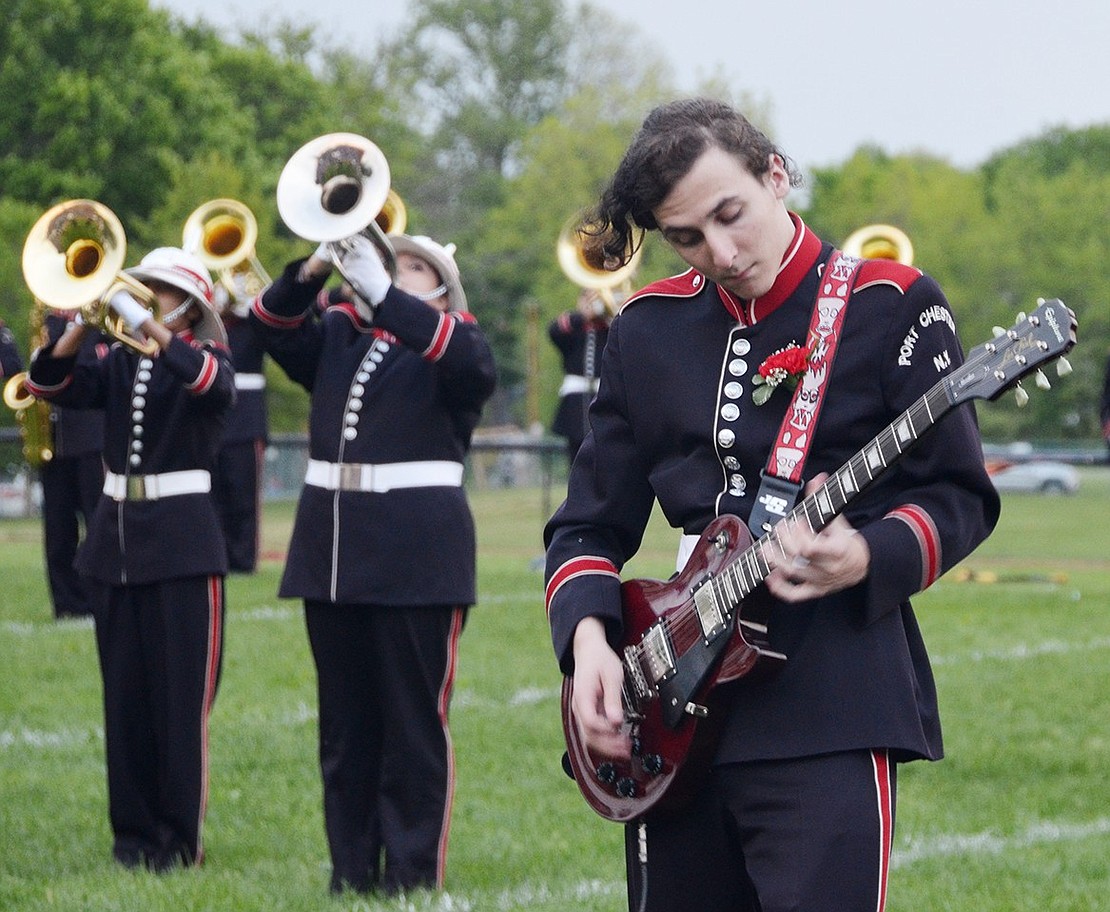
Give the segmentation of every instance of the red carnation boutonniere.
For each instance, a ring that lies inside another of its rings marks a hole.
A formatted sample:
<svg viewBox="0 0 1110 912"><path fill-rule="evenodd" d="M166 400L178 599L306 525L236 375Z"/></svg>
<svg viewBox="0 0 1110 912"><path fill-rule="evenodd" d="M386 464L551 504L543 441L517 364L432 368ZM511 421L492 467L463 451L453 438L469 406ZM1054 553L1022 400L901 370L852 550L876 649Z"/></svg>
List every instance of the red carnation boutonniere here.
<svg viewBox="0 0 1110 912"><path fill-rule="evenodd" d="M760 364L757 374L753 378L753 388L752 398L755 405L762 405L768 400L777 386L784 383L789 389L793 390L807 370L811 353L808 349L793 343L791 345L775 352Z"/></svg>

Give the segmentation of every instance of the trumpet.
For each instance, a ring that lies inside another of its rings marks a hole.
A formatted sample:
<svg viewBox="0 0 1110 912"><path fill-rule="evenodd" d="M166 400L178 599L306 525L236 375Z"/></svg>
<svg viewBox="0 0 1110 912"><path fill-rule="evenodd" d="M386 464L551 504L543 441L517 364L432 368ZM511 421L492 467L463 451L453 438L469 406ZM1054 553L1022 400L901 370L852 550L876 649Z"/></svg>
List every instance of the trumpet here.
<svg viewBox="0 0 1110 912"><path fill-rule="evenodd" d="M144 285L121 271L126 252L126 238L121 224L115 214L101 203L85 198L61 203L46 211L33 226L23 247L22 266L25 282L36 299L51 309L80 312L85 323L98 326L106 333L141 354L152 356L159 348L153 340L133 335L118 314L113 312L109 302L116 292L126 290L159 318L159 307L154 293Z"/></svg>
<svg viewBox="0 0 1110 912"><path fill-rule="evenodd" d="M850 234L844 242L843 253L850 255L865 258L893 260L906 265L912 265L914 252L912 243L906 233L894 226L885 224L871 224L860 228Z"/></svg>
<svg viewBox="0 0 1110 912"><path fill-rule="evenodd" d="M595 289L611 316L619 309L615 293L619 289L626 293L631 290L631 283L642 256L642 246L637 246L623 265L615 269L608 268L588 235L582 234L580 219L573 218L565 224L558 237L556 247L558 261L564 274L580 288Z"/></svg>
<svg viewBox="0 0 1110 912"><path fill-rule="evenodd" d="M3 402L15 412L22 440L22 452L29 466L36 467L53 459L52 409L49 403L33 398L27 387L28 371L21 371L11 376L3 387ZM44 306L36 301L30 323L31 336L35 347L45 345L47 341L43 314Z"/></svg>
<svg viewBox="0 0 1110 912"><path fill-rule="evenodd" d="M351 133L333 133L320 136L306 143L291 156L280 175L277 187L277 206L282 219L292 232L305 240L332 243L341 248L346 240L360 234L367 236L379 251L390 274L396 276L396 254L387 235L404 230L405 210L399 196L391 192L388 162L378 146L364 137Z"/></svg>
<svg viewBox="0 0 1110 912"><path fill-rule="evenodd" d="M271 283L270 277L256 256L255 247L258 235L257 220L248 206L234 199L214 199L201 205L190 214L183 227L183 249L198 256L208 269L217 274L221 285L227 292L232 310L249 302Z"/></svg>

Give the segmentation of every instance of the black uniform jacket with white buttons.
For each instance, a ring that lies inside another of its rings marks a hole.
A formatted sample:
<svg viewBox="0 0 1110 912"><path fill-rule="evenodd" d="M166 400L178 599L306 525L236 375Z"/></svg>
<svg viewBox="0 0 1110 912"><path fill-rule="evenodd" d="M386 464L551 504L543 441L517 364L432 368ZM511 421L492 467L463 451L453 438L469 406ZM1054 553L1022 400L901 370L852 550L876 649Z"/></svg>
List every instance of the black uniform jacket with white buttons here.
<svg viewBox="0 0 1110 912"><path fill-rule="evenodd" d="M225 417L235 401L234 372L227 349L209 342L200 345L190 334L179 334L155 357L149 359L116 342L102 358L90 363L82 358L53 358L53 342L34 356L30 371L31 388L35 395L62 406L105 410L103 459L108 472L121 476L147 476L194 470L212 472ZM221 575L227 573L227 559L219 521L209 493L199 492L152 499L116 499L102 495L87 536L78 553L77 568L81 572L109 585L134 585L192 576Z"/></svg>
<svg viewBox="0 0 1110 912"><path fill-rule="evenodd" d="M313 302L323 280L296 281L300 263L294 263L253 303L252 318L271 356L293 380L311 392L310 459L327 464L386 466L404 472L406 463L463 464L484 404L495 388L495 364L486 338L470 314L440 312L392 286L370 326L350 304L333 305L321 313ZM394 605L471 604L475 601L475 536L472 516L461 484L398 487L387 491L336 489L305 483L300 500L279 595L345 603Z"/></svg>
<svg viewBox="0 0 1110 912"><path fill-rule="evenodd" d="M617 644L622 628L618 573L638 548L655 498L673 527L697 535L715 516L730 513L747 519L791 393L784 384L762 406L752 403L752 379L768 356L793 344L805 344L819 278L831 250L795 218L797 236L773 288L764 298L742 302L693 271L649 287L628 301L611 326L588 436L572 470L566 500L547 526L547 604L556 652L564 672L572 672L572 632L583 616L601 616ZM998 498L985 472L974 411L966 405L950 413L874 486L850 504L844 516L866 538L871 557L869 577L855 587L815 601L771 608L770 645L789 657L781 672L760 684L742 680L734 689L717 759L721 762L803 756L856 748L891 748L898 757L940 757L942 748L934 681L909 598L963 558L990 533L998 514ZM835 471L962 360L962 352L948 304L935 282L917 270L888 261L864 262L850 304L803 477Z"/></svg>

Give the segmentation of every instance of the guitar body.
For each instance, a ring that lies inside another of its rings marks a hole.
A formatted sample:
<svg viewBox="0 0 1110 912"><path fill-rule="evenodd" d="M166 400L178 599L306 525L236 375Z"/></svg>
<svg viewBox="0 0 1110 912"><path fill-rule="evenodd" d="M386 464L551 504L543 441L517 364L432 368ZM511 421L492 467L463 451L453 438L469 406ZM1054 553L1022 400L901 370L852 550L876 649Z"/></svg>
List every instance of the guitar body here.
<svg viewBox="0 0 1110 912"><path fill-rule="evenodd" d="M747 616L744 604L714 648L709 669L703 669L704 633L692 610L692 592L751 545L751 534L739 518L729 515L716 518L702 534L681 574L669 581L644 579L624 581L621 588L625 635L618 651L625 657L627 679L630 675L628 649L642 645L647 634L664 625L675 660L674 672L650 688L652 694L626 705L626 730L633 742L633 757L626 761L593 755L584 744L572 713L573 678L565 677L562 689L562 713L569 765L583 795L594 810L611 821L628 822L651 810L664 811L682 806L702 780L715 752L716 737L724 720L724 692L718 686L750 676L762 676L778 668L786 657L767 648L765 619ZM672 689L685 678L689 691ZM626 704L635 687L626 682ZM686 702L697 706L693 713L683 710Z"/></svg>

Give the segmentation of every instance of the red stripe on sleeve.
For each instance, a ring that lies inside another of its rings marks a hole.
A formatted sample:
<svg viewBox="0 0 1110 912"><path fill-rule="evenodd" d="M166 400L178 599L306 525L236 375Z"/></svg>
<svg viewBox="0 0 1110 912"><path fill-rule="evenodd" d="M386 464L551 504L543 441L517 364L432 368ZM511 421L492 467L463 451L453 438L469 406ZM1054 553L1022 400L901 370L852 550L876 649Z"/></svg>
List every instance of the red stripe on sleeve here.
<svg viewBox="0 0 1110 912"><path fill-rule="evenodd" d="M939 577L941 562L941 547L939 535L936 527L928 513L918 506L909 504L894 509L888 516L905 522L916 537L921 552L922 572L921 590L925 589Z"/></svg>
<svg viewBox="0 0 1110 912"><path fill-rule="evenodd" d="M554 573L547 585L545 596L545 612L549 614L554 597L564 584L575 578L586 575L607 575L619 580L619 574L614 564L605 558L593 556L581 556L566 562Z"/></svg>

